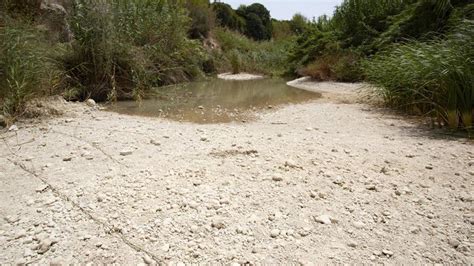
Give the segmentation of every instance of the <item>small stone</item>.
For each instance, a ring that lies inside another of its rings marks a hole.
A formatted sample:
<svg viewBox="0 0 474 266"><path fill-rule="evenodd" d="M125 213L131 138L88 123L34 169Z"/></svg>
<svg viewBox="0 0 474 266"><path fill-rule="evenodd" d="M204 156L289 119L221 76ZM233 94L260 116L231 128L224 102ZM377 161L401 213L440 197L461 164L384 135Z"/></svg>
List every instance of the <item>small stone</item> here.
<svg viewBox="0 0 474 266"><path fill-rule="evenodd" d="M277 174L275 174L272 178L272 180L278 182L283 181L283 177L281 175Z"/></svg>
<svg viewBox="0 0 474 266"><path fill-rule="evenodd" d="M152 139L151 141L150 139L150 144L157 146L160 146L161 144L161 143L157 141Z"/></svg>
<svg viewBox="0 0 474 266"><path fill-rule="evenodd" d="M17 216L8 216L4 218L8 223L12 224L17 222L21 219Z"/></svg>
<svg viewBox="0 0 474 266"><path fill-rule="evenodd" d="M219 230L224 229L226 227L224 223L221 221L216 221L212 222L211 226L214 228L218 229Z"/></svg>
<svg viewBox="0 0 474 266"><path fill-rule="evenodd" d="M45 253L50 249L52 245L56 243L57 242L50 239L45 239L41 241L38 247L37 253L38 252L39 254L43 254Z"/></svg>
<svg viewBox="0 0 474 266"><path fill-rule="evenodd" d="M382 254L383 254L389 257L393 256L394 254L392 251L388 250L382 250Z"/></svg>
<svg viewBox="0 0 474 266"><path fill-rule="evenodd" d="M357 221L353 223L354 227L358 229L362 229L366 226L365 225L363 222Z"/></svg>
<svg viewBox="0 0 474 266"><path fill-rule="evenodd" d="M309 228L303 228L302 230L298 231L298 234L303 237L305 237L311 234L311 228L307 227Z"/></svg>
<svg viewBox="0 0 474 266"><path fill-rule="evenodd" d="M433 170L433 166L427 165L429 166L424 167L429 170Z"/></svg>
<svg viewBox="0 0 474 266"><path fill-rule="evenodd" d="M329 215L321 215L319 216L314 218L315 221L322 224L328 225L332 224L332 223L331 219Z"/></svg>
<svg viewBox="0 0 474 266"><path fill-rule="evenodd" d="M318 194L319 198L324 199L325 199L329 196L327 194L323 192L319 192Z"/></svg>
<svg viewBox="0 0 474 266"><path fill-rule="evenodd" d="M377 191L377 187L374 185L370 185L366 187L367 190L372 191Z"/></svg>
<svg viewBox="0 0 474 266"><path fill-rule="evenodd" d="M86 100L86 104L90 107L95 107L96 105L96 104L95 100L91 99L87 99L89 100Z"/></svg>
<svg viewBox="0 0 474 266"><path fill-rule="evenodd" d="M72 157L68 156L69 157L64 157L63 160L64 162L68 162L72 161Z"/></svg>
<svg viewBox="0 0 474 266"><path fill-rule="evenodd" d="M128 156L134 153L133 152L132 150L124 150L120 152L120 155L123 156Z"/></svg>
<svg viewBox="0 0 474 266"><path fill-rule="evenodd" d="M7 130L12 131L18 131L19 130L17 126L15 125L11 125L13 126L9 126L11 127Z"/></svg>
<svg viewBox="0 0 474 266"><path fill-rule="evenodd" d="M207 142L208 140L208 138L204 136L203 136L199 139L203 142Z"/></svg>
<svg viewBox="0 0 474 266"><path fill-rule="evenodd" d="M271 229L270 236L273 238L275 238L279 236L281 232L279 232L281 231L277 229L273 229L272 231Z"/></svg>
<svg viewBox="0 0 474 266"><path fill-rule="evenodd" d="M450 239L449 241L448 239L448 244L455 249L461 244L460 241L459 241L456 239Z"/></svg>
<svg viewBox="0 0 474 266"><path fill-rule="evenodd" d="M99 194L98 196L97 194L97 201L99 202L103 202L105 200L105 196L103 194Z"/></svg>
<svg viewBox="0 0 474 266"><path fill-rule="evenodd" d="M411 227L410 227L409 231L411 232L409 233L416 234L417 234L421 232L421 229L419 227L415 226Z"/></svg>
<svg viewBox="0 0 474 266"><path fill-rule="evenodd" d="M348 246L352 248L356 248L358 245L358 243L352 240L350 240L347 244Z"/></svg>
<svg viewBox="0 0 474 266"><path fill-rule="evenodd" d="M344 180L343 177L339 176L337 176L333 181L333 183L338 185L341 186L344 184Z"/></svg>
<svg viewBox="0 0 474 266"><path fill-rule="evenodd" d="M170 250L170 244L166 244L162 246L161 249L162 251L167 252Z"/></svg>
<svg viewBox="0 0 474 266"><path fill-rule="evenodd" d="M303 168L299 166L292 160L287 160L284 165L285 167L292 168L298 168L302 169Z"/></svg>
<svg viewBox="0 0 474 266"><path fill-rule="evenodd" d="M15 237L15 239L18 239L23 238L27 236L27 234L26 230L22 229L20 229L20 230L16 232Z"/></svg>
<svg viewBox="0 0 474 266"><path fill-rule="evenodd" d="M204 106L198 106L198 110L199 109L203 110L204 108Z"/></svg>
<svg viewBox="0 0 474 266"><path fill-rule="evenodd" d="M142 257L142 258L144 262L148 265L150 265L154 263L154 261L151 257L146 254Z"/></svg>

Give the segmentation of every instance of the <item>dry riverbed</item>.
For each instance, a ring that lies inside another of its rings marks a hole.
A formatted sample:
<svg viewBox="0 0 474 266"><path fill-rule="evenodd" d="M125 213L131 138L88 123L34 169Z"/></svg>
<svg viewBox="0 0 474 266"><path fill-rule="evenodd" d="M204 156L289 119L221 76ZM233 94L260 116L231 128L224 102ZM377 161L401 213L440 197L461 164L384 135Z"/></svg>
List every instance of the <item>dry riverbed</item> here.
<svg viewBox="0 0 474 266"><path fill-rule="evenodd" d="M0 264L29 263L115 263L127 265L141 263L227 263L271 264L376 263L398 264L431 263L452 263L473 264L473 214L474 149L470 141L433 135L416 124L362 104L343 104L337 101L318 100L311 102L269 110L259 114L256 122L201 125L154 118L130 116L101 111L95 106L71 103L60 103L64 116L18 123L18 129L0 134Z"/></svg>

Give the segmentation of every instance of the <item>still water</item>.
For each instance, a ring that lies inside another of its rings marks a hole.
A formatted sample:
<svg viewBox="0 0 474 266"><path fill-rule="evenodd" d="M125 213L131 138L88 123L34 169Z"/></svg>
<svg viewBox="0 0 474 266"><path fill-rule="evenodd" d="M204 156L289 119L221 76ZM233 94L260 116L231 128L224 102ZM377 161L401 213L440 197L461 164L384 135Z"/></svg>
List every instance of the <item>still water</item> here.
<svg viewBox="0 0 474 266"><path fill-rule="evenodd" d="M283 105L301 103L320 98L320 94L294 88L287 86L283 80L275 79L267 79L247 81L228 81L215 79L209 81L197 82L157 89L145 99L139 103L134 101L120 101L108 106L108 110L124 114L167 118L178 121L191 122L202 124L217 123L226 123L236 121L248 121L254 119L257 112L266 109L271 109Z"/></svg>

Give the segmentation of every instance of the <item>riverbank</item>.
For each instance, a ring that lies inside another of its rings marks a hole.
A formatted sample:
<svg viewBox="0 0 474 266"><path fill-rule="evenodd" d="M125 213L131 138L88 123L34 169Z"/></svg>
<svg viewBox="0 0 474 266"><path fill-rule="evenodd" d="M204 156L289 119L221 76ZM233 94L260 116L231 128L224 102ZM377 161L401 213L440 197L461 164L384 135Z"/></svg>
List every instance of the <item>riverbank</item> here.
<svg viewBox="0 0 474 266"><path fill-rule="evenodd" d="M264 77L265 76L261 75L246 73L240 73L236 74L228 73L223 73L218 75L218 78L224 80L232 80L241 81L254 80L263 79Z"/></svg>
<svg viewBox="0 0 474 266"><path fill-rule="evenodd" d="M470 233L474 221L472 212L474 161L472 146L467 140L437 137L416 125L363 104L344 104L327 99L263 111L254 122L204 125L174 122L165 119L130 116L100 111L98 107L65 102L62 116L17 123L18 130L3 133L0 151L0 228L1 264L33 262L38 264L59 263L135 264L140 263L266 263L270 264L357 263L411 264L416 263L474 263ZM322 83L312 85L346 90L335 85Z"/></svg>

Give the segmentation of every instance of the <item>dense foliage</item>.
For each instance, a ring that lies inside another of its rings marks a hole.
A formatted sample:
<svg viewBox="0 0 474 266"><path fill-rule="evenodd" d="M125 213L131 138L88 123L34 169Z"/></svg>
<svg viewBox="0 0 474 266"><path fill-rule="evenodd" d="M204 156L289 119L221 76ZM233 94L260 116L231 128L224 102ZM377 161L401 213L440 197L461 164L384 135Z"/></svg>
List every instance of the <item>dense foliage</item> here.
<svg viewBox="0 0 474 266"><path fill-rule="evenodd" d="M448 124L452 127L472 128L472 120L474 101L473 62L472 45L474 4L470 0L345 0L336 10L332 18L323 17L309 23L306 30L300 35L290 52L288 74L308 75L320 80L329 80L352 81L367 80L378 88L376 92L380 93L389 105L411 112L437 117L441 124Z"/></svg>
<svg viewBox="0 0 474 266"><path fill-rule="evenodd" d="M228 28L246 35L246 36L255 40L269 40L272 36L272 22L270 12L262 5L257 3L247 6L243 5L234 11L230 5L223 3L214 3L213 7L216 13L216 17L220 26Z"/></svg>

